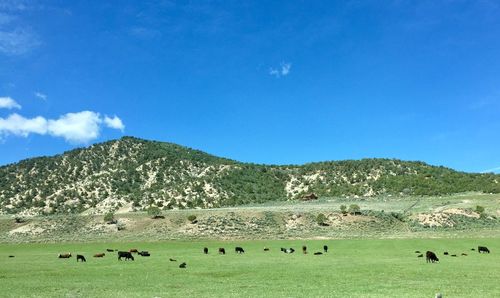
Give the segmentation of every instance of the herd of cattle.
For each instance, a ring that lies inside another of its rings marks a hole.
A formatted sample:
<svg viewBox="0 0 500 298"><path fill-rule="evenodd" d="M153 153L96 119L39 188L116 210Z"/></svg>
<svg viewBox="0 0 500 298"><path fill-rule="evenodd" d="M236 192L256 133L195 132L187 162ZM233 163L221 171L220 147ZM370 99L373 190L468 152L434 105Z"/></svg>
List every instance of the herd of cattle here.
<svg viewBox="0 0 500 298"><path fill-rule="evenodd" d="M147 251L140 251L134 248L127 251L119 251L116 249L106 249L107 252L117 252L118 260L129 260L134 261L133 253L137 254L144 257L149 257L150 253ZM288 254L295 253L295 248L285 248L281 247L281 252ZM67 259L72 257L72 253L60 253L57 258ZM324 244L323 248L323 252L319 251L314 252L314 255L321 255L328 252L328 246ZM245 253L245 250L241 247L237 246L234 253L241 254ZM77 262L86 262L84 255L77 254ZM103 253L97 253L92 256L95 258L102 258L107 254ZM226 254L226 249L222 247L218 249L218 253L222 255ZM307 246L302 246L302 250L303 254L308 254ZM206 254L210 253L208 247L203 247L203 253ZM179 268L186 268L187 264L184 262L179 265ZM263 251L266 252L270 251L269 247L264 247ZM172 262L177 262L177 260L170 258L169 260Z"/></svg>
<svg viewBox="0 0 500 298"><path fill-rule="evenodd" d="M426 251L426 262L428 263L432 263L439 262L439 259L435 253L431 251ZM478 250L477 248L478 253L490 253L490 251L487 247L483 246L478 246ZM457 254L451 254L451 255L446 251L442 254L445 255L450 255L452 257L457 257ZM415 253L418 253L417 257L420 257L418 258L425 256L419 251L415 251ZM467 254L462 252L461 256L467 256ZM471 251L475 251L474 247L473 249L472 247Z"/></svg>

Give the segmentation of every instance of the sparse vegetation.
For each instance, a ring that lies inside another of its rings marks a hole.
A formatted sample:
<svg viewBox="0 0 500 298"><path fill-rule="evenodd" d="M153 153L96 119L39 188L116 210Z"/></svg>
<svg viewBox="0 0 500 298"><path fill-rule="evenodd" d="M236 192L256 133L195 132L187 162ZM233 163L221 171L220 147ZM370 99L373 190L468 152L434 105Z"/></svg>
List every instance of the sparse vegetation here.
<svg viewBox="0 0 500 298"><path fill-rule="evenodd" d="M463 173L442 167L431 166L421 162L411 162L392 159L368 159L312 163L299 166L294 165L280 166L248 164L213 156L200 151L169 143L148 141L130 137L125 137L119 140L93 145L87 148L73 150L57 156L28 159L15 164L0 167L0 213L15 214L59 214L80 213L87 210L103 213L129 204L138 211L152 205L165 209L211 208L225 206L238 206L244 204L297 200L307 193L313 193L322 198L336 197L351 198L386 196L443 195L468 191L491 193L500 193L500 175Z"/></svg>

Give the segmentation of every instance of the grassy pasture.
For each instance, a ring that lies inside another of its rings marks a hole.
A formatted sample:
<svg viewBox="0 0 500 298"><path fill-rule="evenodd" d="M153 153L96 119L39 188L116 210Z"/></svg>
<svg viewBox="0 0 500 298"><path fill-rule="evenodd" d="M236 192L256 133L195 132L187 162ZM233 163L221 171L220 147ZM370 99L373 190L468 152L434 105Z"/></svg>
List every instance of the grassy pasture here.
<svg viewBox="0 0 500 298"><path fill-rule="evenodd" d="M499 238L463 239L398 239L322 240L252 241L227 242L217 241L174 241L164 242L29 244L0 244L0 296L5 297L237 297L434 297L435 292L441 292L446 297L500 297L500 253ZM148 258L137 256L135 261L118 261L115 253L107 253L103 259L92 258L93 253L104 252L106 248L116 248L122 250L133 248L150 251L152 255ZM441 261L437 264L427 264L424 258L416 258L415 250L436 252ZM469 249L483 244L490 248L492 254L480 254ZM321 250L325 243L331 248L326 255L314 256L312 252ZM284 254L279 251L279 247L295 247L296 254ZM72 259L57 259L59 252L73 252ZM243 246L247 252L242 255L234 254L234 246ZM76 253L85 255L88 263L76 263ZM227 254L223 256L216 253L217 247L226 247ZM301 245L307 245L309 250L307 256L301 253ZM202 250L204 246L210 247L209 255L203 255ZM455 258L443 255L444 250L459 256ZM177 268L181 261L187 262L187 269ZM270 252L264 252L262 247L270 247ZM179 262L170 262L168 258L175 258ZM460 256L463 251L469 256ZM11 253L17 257L8 258Z"/></svg>

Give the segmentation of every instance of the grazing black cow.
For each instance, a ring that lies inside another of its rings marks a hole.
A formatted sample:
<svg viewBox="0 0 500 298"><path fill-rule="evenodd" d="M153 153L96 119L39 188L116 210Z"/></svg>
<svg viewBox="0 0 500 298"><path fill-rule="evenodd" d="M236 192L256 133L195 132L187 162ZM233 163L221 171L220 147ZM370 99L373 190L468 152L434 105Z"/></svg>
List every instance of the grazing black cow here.
<svg viewBox="0 0 500 298"><path fill-rule="evenodd" d="M71 253L61 253L63 254L59 254L58 257L59 258L70 258L72 256Z"/></svg>
<svg viewBox="0 0 500 298"><path fill-rule="evenodd" d="M218 252L220 253L218 254L222 254L225 255L225 249L223 248L219 248Z"/></svg>
<svg viewBox="0 0 500 298"><path fill-rule="evenodd" d="M456 254L452 254L451 257L457 257L457 255Z"/></svg>
<svg viewBox="0 0 500 298"><path fill-rule="evenodd" d="M427 263L432 262L432 263L436 262L439 262L439 260L435 253L431 251L427 251L426 254L426 261Z"/></svg>
<svg viewBox="0 0 500 298"><path fill-rule="evenodd" d="M12 255L7 256L10 258L14 258L16 256Z"/></svg>
<svg viewBox="0 0 500 298"><path fill-rule="evenodd" d="M187 264L184 262L180 264L179 267L180 268L186 268Z"/></svg>
<svg viewBox="0 0 500 298"><path fill-rule="evenodd" d="M77 262L81 261L82 262L86 262L86 260L84 256L82 255L78 255L77 253Z"/></svg>
<svg viewBox="0 0 500 298"><path fill-rule="evenodd" d="M328 246L326 245L323 246L324 253L327 253L328 251Z"/></svg>
<svg viewBox="0 0 500 298"><path fill-rule="evenodd" d="M130 260L134 261L134 257L132 256L131 252L122 251L118 251L118 260L122 260L120 259L125 258L125 260Z"/></svg>
<svg viewBox="0 0 500 298"><path fill-rule="evenodd" d="M315 252L314 255L321 255L324 253L320 252Z"/></svg>
<svg viewBox="0 0 500 298"><path fill-rule="evenodd" d="M415 253L419 253L420 255L421 252L417 250L416 252L415 250Z"/></svg>
<svg viewBox="0 0 500 298"><path fill-rule="evenodd" d="M460 254L463 256L467 256L467 254L465 253Z"/></svg>
<svg viewBox="0 0 500 298"><path fill-rule="evenodd" d="M471 248L471 251L475 251L475 248Z"/></svg>
<svg viewBox="0 0 500 298"><path fill-rule="evenodd" d="M138 253L140 255L144 257L149 257L150 255L151 254L147 251L142 251Z"/></svg>
<svg viewBox="0 0 500 298"><path fill-rule="evenodd" d="M444 252L444 255L448 255L449 253L448 252Z"/></svg>
<svg viewBox="0 0 500 298"><path fill-rule="evenodd" d="M483 246L478 246L478 253L482 253L480 252L486 253L490 253L490 251L487 247Z"/></svg>
<svg viewBox="0 0 500 298"><path fill-rule="evenodd" d="M101 258L105 256L105 253L98 253L96 254L92 257Z"/></svg>
<svg viewBox="0 0 500 298"><path fill-rule="evenodd" d="M416 257L420 258L423 257L423 254L420 254Z"/></svg>
<svg viewBox="0 0 500 298"><path fill-rule="evenodd" d="M236 253L240 253L240 254L245 252L243 248L241 247L235 247L235 251Z"/></svg>
<svg viewBox="0 0 500 298"><path fill-rule="evenodd" d="M303 254L307 254L307 247L306 246L302 246L302 248Z"/></svg>
<svg viewBox="0 0 500 298"><path fill-rule="evenodd" d="M114 249L106 249L107 252L114 252Z"/></svg>
<svg viewBox="0 0 500 298"><path fill-rule="evenodd" d="M178 260L170 258L169 257L169 261L174 262L176 262Z"/></svg>
<svg viewBox="0 0 500 298"><path fill-rule="evenodd" d="M205 246L203 250L204 254L208 254L208 248L206 247Z"/></svg>
<svg viewBox="0 0 500 298"><path fill-rule="evenodd" d="M296 251L292 248L288 248L290 249L285 248L281 248L281 251L285 253L293 253Z"/></svg>
<svg viewBox="0 0 500 298"><path fill-rule="evenodd" d="M269 251L269 248L265 247L264 246L264 251Z"/></svg>

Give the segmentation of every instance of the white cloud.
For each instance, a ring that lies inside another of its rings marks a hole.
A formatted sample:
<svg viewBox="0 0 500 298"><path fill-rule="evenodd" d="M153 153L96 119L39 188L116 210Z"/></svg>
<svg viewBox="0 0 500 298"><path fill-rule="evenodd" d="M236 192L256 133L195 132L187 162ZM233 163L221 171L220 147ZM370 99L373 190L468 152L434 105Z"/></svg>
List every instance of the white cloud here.
<svg viewBox="0 0 500 298"><path fill-rule="evenodd" d="M0 135L12 135L26 137L31 134L49 135L55 137L61 137L71 143L87 143L99 137L103 121L108 127L123 130L124 126L120 119L116 116L113 118L106 117L103 119L100 114L92 111L83 111L75 113L68 113L59 117L58 119L47 119L40 116L29 119L14 113L5 118L0 118ZM113 125L109 124L110 120Z"/></svg>
<svg viewBox="0 0 500 298"><path fill-rule="evenodd" d="M99 114L91 111L83 111L78 113L69 113L62 116L56 120L48 120L47 133L53 136L62 137L67 141L71 143L87 143L92 140L97 138L99 136L101 120Z"/></svg>
<svg viewBox="0 0 500 298"><path fill-rule="evenodd" d="M280 68L270 68L269 73L271 75L277 77L275 78L279 78L283 76L287 76L290 72L291 67L291 63L281 63L280 66Z"/></svg>
<svg viewBox="0 0 500 298"><path fill-rule="evenodd" d="M113 118L111 118L107 116L104 117L104 123L105 123L107 127L120 130L123 132L125 127L121 119L115 115Z"/></svg>
<svg viewBox="0 0 500 298"><path fill-rule="evenodd" d="M10 97L0 97L0 108L11 109L21 109L21 107L15 100Z"/></svg>
<svg viewBox="0 0 500 298"><path fill-rule="evenodd" d="M47 99L47 95L40 92L34 92L34 95L39 98L45 101Z"/></svg>
<svg viewBox="0 0 500 298"><path fill-rule="evenodd" d="M0 118L0 134L11 134L26 137L31 133L46 134L47 128L47 120L44 118L39 116L39 117L28 119L15 113L10 115L7 119Z"/></svg>

